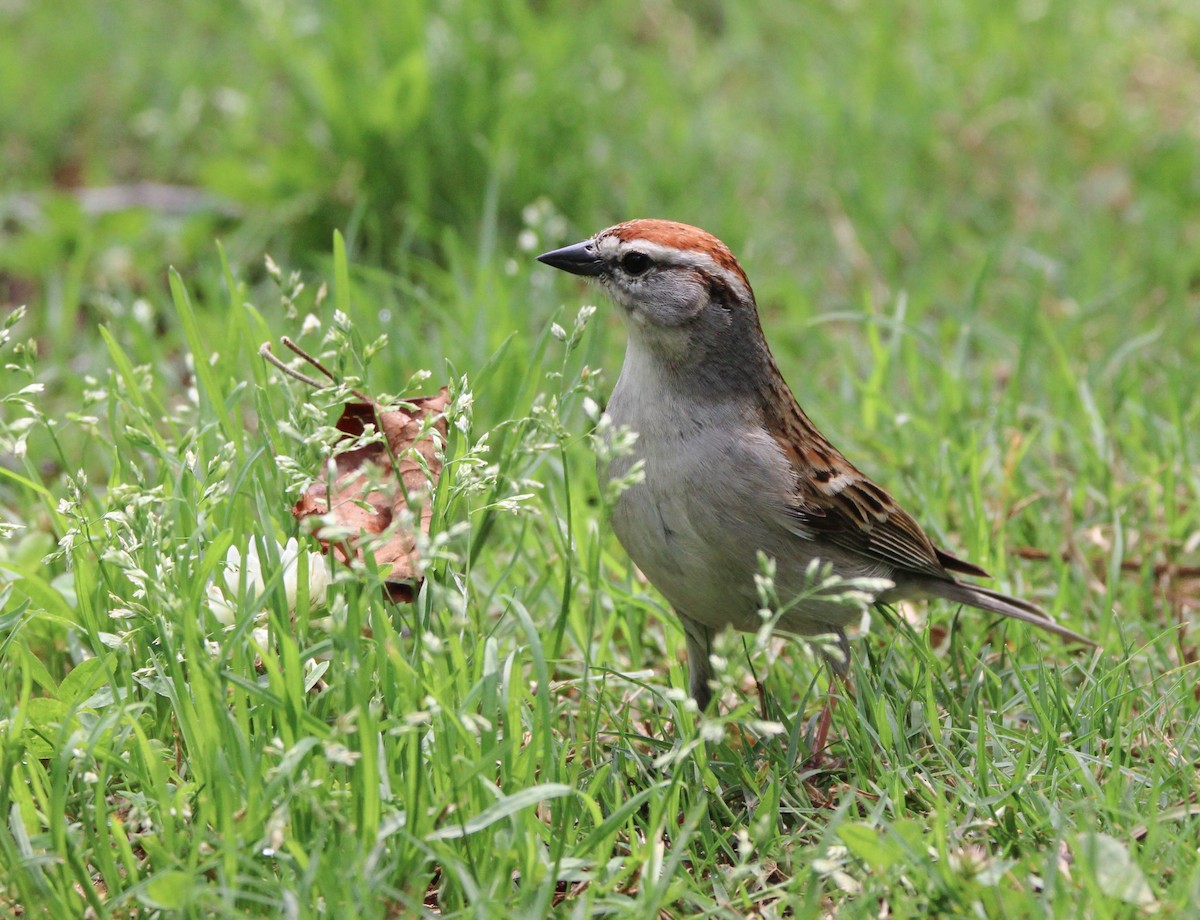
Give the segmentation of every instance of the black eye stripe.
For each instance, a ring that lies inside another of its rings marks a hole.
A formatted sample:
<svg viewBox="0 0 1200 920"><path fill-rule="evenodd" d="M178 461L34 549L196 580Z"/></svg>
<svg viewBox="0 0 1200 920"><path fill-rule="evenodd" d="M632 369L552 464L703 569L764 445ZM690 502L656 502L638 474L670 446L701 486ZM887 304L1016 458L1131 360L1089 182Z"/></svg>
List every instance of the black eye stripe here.
<svg viewBox="0 0 1200 920"><path fill-rule="evenodd" d="M643 252L635 251L630 251L620 258L620 266L627 273L631 275L640 275L649 269L653 263L650 257Z"/></svg>

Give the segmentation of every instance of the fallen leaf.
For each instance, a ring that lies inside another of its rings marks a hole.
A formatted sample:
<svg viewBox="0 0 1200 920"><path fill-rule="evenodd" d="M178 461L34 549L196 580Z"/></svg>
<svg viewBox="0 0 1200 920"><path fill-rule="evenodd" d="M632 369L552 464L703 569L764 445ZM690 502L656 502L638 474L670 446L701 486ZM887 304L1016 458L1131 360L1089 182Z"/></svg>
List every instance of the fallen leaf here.
<svg viewBox="0 0 1200 920"><path fill-rule="evenodd" d="M363 558L368 545L376 564L392 566L386 580L389 595L396 602L413 602L420 582L415 533L399 524L405 512L412 508L422 532L428 533L432 512L431 493L440 473L439 444L447 435L445 412L450 402L447 390L443 387L437 395L407 399L401 408L386 409L369 400L348 402L336 425L345 438L360 438L371 426L383 434L383 441L341 452L334 459L333 484L323 481L312 484L291 510L298 521L315 515L324 519L314 532L322 546L344 562ZM421 435L426 419L433 419L432 426Z"/></svg>

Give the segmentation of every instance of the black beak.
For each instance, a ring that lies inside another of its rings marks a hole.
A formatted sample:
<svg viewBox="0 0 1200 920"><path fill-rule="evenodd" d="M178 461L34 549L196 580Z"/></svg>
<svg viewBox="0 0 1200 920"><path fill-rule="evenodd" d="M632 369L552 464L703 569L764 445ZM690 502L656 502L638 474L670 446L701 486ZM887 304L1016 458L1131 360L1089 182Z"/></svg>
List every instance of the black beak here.
<svg viewBox="0 0 1200 920"><path fill-rule="evenodd" d="M602 274L605 264L597 257L591 239L582 242L551 251L538 256L536 260L551 266L576 275L593 277Z"/></svg>

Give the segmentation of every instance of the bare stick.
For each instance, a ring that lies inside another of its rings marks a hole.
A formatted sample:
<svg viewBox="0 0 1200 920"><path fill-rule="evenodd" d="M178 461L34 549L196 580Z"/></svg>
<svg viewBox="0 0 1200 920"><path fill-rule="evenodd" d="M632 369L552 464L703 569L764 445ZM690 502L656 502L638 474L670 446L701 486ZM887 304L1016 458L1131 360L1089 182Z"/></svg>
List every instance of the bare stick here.
<svg viewBox="0 0 1200 920"><path fill-rule="evenodd" d="M290 367L275 355L272 350L272 345L269 341L260 346L259 353L265 360L287 375L292 377L317 389L325 388L326 384L302 373Z"/></svg>
<svg viewBox="0 0 1200 920"><path fill-rule="evenodd" d="M329 385L289 367L273 354L271 343L267 342L260 346L259 353L266 360L290 376L317 389L322 389ZM312 355L288 337L283 335L281 342L307 363L322 373L334 385L342 384L337 376ZM351 388L350 392L363 402L372 404L376 402L359 390Z"/></svg>

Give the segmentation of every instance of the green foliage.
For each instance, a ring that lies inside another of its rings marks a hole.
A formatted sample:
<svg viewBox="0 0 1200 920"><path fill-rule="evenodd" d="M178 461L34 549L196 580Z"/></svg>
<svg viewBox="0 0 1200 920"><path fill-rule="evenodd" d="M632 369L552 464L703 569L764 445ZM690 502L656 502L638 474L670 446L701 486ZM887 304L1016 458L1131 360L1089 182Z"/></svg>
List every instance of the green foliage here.
<svg viewBox="0 0 1200 920"><path fill-rule="evenodd" d="M1199 903L1194 765L1200 756L1193 642L1200 518L1197 298L1200 168L1195 119L1200 26L1189 3L839 3L320 2L18 3L0 4L0 306L0 911L48 917L158 915L746 916L1192 915ZM949 545L1105 646L1087 657L1017 626L934 607L881 614L855 648L853 689L835 710L831 760L811 763L810 739L828 688L805 643L723 636L722 715L702 720L688 701L680 629L608 534L590 437L620 358L622 332L604 304L532 262L533 254L629 216L670 216L707 226L731 244L751 276L780 365L820 427ZM263 364L257 347L291 335L350 385L400 398L448 384L453 401L445 466L423 555L429 579L411 608L385 603L376 568L341 569L327 589L314 578L313 543L287 509L322 468L342 391L313 392ZM192 187L176 204L102 201L78 190L146 180Z"/></svg>

